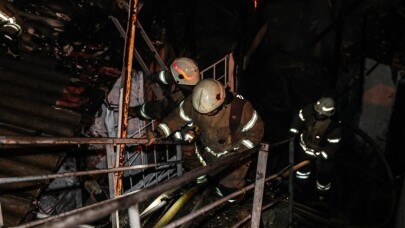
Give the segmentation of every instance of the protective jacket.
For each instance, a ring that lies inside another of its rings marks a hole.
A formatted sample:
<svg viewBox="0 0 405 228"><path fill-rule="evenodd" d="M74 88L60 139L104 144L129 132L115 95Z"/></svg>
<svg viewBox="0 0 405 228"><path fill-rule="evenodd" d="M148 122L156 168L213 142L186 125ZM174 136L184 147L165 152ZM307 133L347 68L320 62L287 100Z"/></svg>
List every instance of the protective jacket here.
<svg viewBox="0 0 405 228"><path fill-rule="evenodd" d="M331 188L331 175L333 164L333 158L340 145L341 139L341 130L340 123L333 121L330 117L318 118L316 117L316 113L314 109L314 104L310 104L299 111L299 114L293 119L290 130L290 134L298 135L299 148L303 149L296 154L297 159L296 160L297 163L307 159L315 161L316 165L316 185L319 192L324 193ZM301 180L308 180L311 174L311 167L304 167L296 172L296 177Z"/></svg>
<svg viewBox="0 0 405 228"><path fill-rule="evenodd" d="M198 112L193 108L192 101L192 97L188 96L180 105L159 124L157 129L161 135L167 137L184 126L193 123L199 130L199 139L202 145L200 151L196 151L197 156L203 164L207 162L211 162L220 157L228 153L235 151L241 151L253 148L261 142L264 132L264 124L261 118L249 101L243 99L241 96L234 93L229 93L232 97L232 101L224 105L220 111L214 115L205 115ZM237 181L223 182L222 184L229 188L239 188L244 184L243 180ZM248 165L244 164L242 172L232 174L240 177L246 175Z"/></svg>
<svg viewBox="0 0 405 228"><path fill-rule="evenodd" d="M158 132L166 137L170 136L172 133L186 125L192 123L198 127L200 132L200 140L205 147L204 149L215 156L219 157L231 151L241 151L252 148L260 143L264 132L264 127L261 118L248 101L233 93L233 100L230 104L226 104L217 114L212 116L201 114L194 110L191 101L191 96L187 97L173 112L158 125ZM231 112L232 106L234 106L235 111Z"/></svg>

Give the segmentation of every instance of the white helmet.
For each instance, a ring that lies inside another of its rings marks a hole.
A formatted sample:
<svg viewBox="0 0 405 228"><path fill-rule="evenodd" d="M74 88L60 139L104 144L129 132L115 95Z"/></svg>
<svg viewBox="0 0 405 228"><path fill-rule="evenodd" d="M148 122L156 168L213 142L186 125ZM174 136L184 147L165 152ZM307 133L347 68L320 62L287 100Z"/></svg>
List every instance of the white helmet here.
<svg viewBox="0 0 405 228"><path fill-rule="evenodd" d="M178 58L174 60L170 67L170 69L176 83L180 85L196 85L200 80L200 74L199 69L195 61L191 59L183 57L182 58Z"/></svg>
<svg viewBox="0 0 405 228"><path fill-rule="evenodd" d="M315 103L314 108L317 113L321 115L327 116L329 117L333 115L335 111L335 104L333 99L328 97L322 97Z"/></svg>
<svg viewBox="0 0 405 228"><path fill-rule="evenodd" d="M192 95L192 103L194 108L197 112L205 114L213 111L222 105L225 99L226 94L224 86L218 81L210 78L208 79L203 79L197 84L193 90Z"/></svg>

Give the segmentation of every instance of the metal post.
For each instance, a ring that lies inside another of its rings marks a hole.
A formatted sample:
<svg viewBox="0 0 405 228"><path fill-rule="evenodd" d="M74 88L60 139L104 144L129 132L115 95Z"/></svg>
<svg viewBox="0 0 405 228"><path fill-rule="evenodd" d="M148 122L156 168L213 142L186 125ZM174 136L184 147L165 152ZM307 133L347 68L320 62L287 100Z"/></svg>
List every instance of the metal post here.
<svg viewBox="0 0 405 228"><path fill-rule="evenodd" d="M107 157L106 155L107 161L107 167L108 169L115 168L115 159L114 146L115 145L111 144L110 145L106 145ZM116 195L117 177L115 173L110 173L108 174L109 186L109 195L110 199L114 199ZM119 218L118 211L116 211L111 214L111 218L112 226L113 228L117 228L119 225Z"/></svg>
<svg viewBox="0 0 405 228"><path fill-rule="evenodd" d="M182 154L181 145L176 145L176 159L177 161L181 161L182 159ZM181 176L182 174L182 170L183 168L182 163L178 163L177 166L177 176Z"/></svg>
<svg viewBox="0 0 405 228"><path fill-rule="evenodd" d="M130 225L131 228L140 228L141 226L140 220L140 216L138 204L135 204L135 205L128 208L128 213Z"/></svg>
<svg viewBox="0 0 405 228"><path fill-rule="evenodd" d="M1 201L0 204L0 227L3 227L4 223L3 218L1 206Z"/></svg>
<svg viewBox="0 0 405 228"><path fill-rule="evenodd" d="M291 140L289 144L289 162L291 166L290 165L289 174L289 190L288 188L289 193L289 197L288 214L289 227L292 227L292 221L293 211L292 213L293 205L293 196L294 174L294 166L293 168L294 160L294 140Z"/></svg>
<svg viewBox="0 0 405 228"><path fill-rule="evenodd" d="M263 143L261 145L262 147L259 152L257 166L256 177L254 193L254 197L252 211L251 227L254 228L258 228L260 225L261 212L262 210L263 195L265 184L266 171L268 154L269 146L269 144Z"/></svg>
<svg viewBox="0 0 405 228"><path fill-rule="evenodd" d="M122 81L123 97L123 105L120 110L122 111L121 133L120 138L127 138L128 116L128 112L130 100L131 88L133 65L133 60L135 40L135 26L137 18L137 6L138 0L130 0L130 5L128 17L127 32L127 36L125 41L124 66L124 77ZM120 143L119 147L119 151L118 157L119 167L123 166L124 159L124 155L125 145ZM122 172L119 172L117 178L116 195L120 195L122 190Z"/></svg>
<svg viewBox="0 0 405 228"><path fill-rule="evenodd" d="M0 145L61 145L84 144L148 144L148 138L99 138L77 137L40 137L18 136L0 136ZM186 143L181 141L171 140L160 140L154 143L157 144L179 144Z"/></svg>

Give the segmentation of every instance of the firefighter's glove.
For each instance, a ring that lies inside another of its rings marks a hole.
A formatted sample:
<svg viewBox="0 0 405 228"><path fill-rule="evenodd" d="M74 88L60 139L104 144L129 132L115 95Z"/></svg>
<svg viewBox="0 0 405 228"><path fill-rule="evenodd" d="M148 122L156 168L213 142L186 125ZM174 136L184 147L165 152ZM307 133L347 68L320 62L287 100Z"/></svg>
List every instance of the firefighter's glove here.
<svg viewBox="0 0 405 228"><path fill-rule="evenodd" d="M184 136L184 141L185 141L189 143L191 143L195 140L196 136L195 132L193 130L189 130Z"/></svg>
<svg viewBox="0 0 405 228"><path fill-rule="evenodd" d="M139 107L137 106L133 107L129 107L128 111L128 115L133 118L139 117L138 115L138 111Z"/></svg>
<svg viewBox="0 0 405 228"><path fill-rule="evenodd" d="M186 142L190 143L194 142L197 137L199 136L200 132L199 133L199 128L193 124L191 124L187 130L186 128L187 132L185 134L184 132L184 137L183 137Z"/></svg>
<svg viewBox="0 0 405 228"><path fill-rule="evenodd" d="M152 131L148 130L146 133L148 140L148 145L150 145L155 144L158 140L162 138L159 132L155 130L156 131Z"/></svg>

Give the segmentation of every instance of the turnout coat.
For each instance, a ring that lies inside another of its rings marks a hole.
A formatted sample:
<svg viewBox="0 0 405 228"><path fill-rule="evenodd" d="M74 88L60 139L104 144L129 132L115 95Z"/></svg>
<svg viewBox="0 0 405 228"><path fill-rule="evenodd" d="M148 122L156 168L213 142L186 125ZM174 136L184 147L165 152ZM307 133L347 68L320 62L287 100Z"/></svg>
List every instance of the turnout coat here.
<svg viewBox="0 0 405 228"><path fill-rule="evenodd" d="M250 102L235 93L231 93L232 98L230 103L224 105L220 111L214 115L201 114L194 109L192 103L192 96L188 96L178 107L165 118L161 121L156 130L163 136L168 137L175 132L188 124L193 124L198 128L199 134L199 139L202 145L199 150L196 150L196 155L200 160L202 164L211 162L220 157L232 152L245 150L253 148L261 142L264 132L264 124L261 118ZM249 161L236 168L236 173L230 175L242 178L246 175ZM237 188L242 187L244 181L240 180L233 183L224 182L223 185L229 188Z"/></svg>

